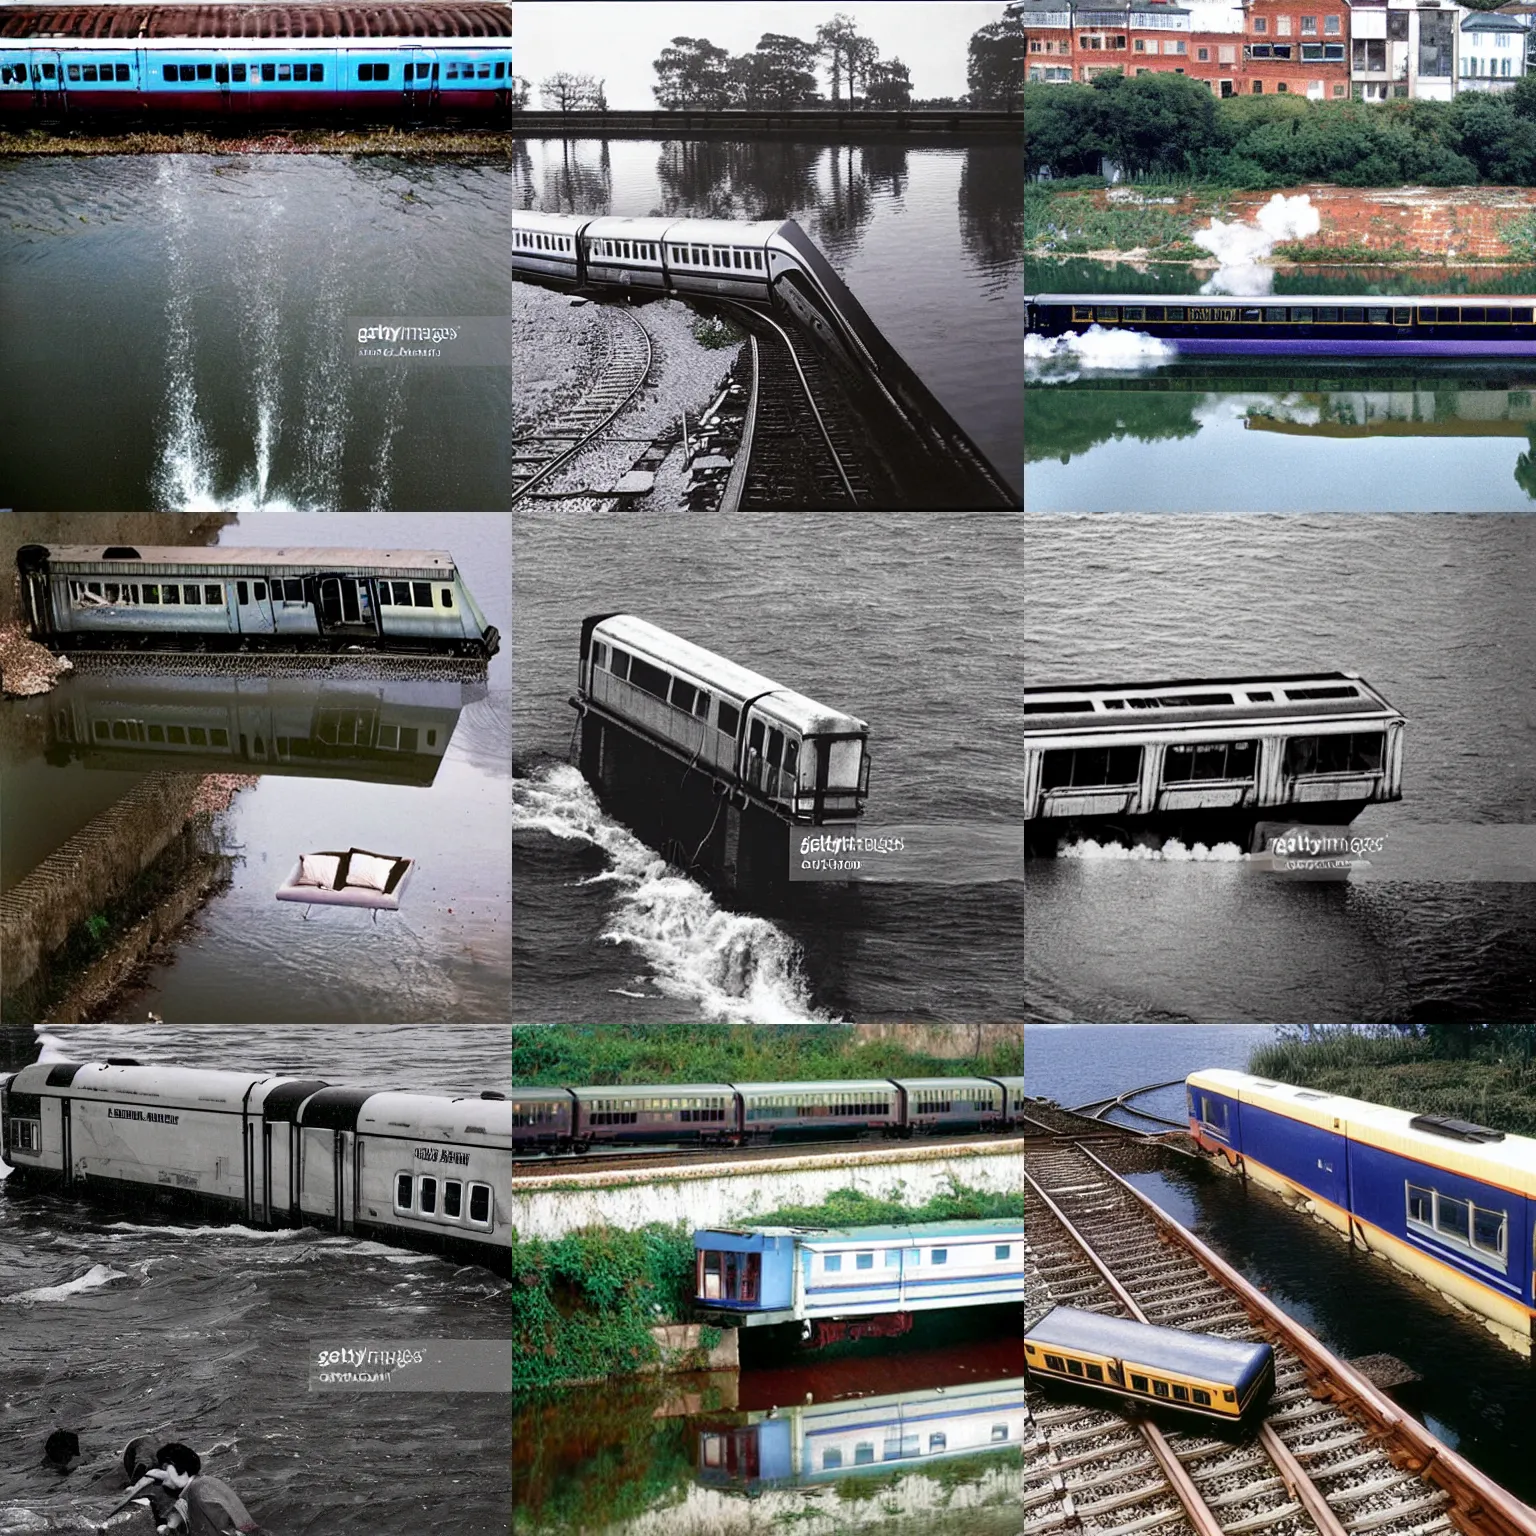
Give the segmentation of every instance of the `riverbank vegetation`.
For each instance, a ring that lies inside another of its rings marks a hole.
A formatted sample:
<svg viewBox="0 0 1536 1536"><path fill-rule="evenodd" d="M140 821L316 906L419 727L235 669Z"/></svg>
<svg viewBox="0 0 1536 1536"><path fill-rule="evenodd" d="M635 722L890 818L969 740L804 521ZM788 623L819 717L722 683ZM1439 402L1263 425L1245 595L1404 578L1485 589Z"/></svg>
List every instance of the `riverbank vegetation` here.
<svg viewBox="0 0 1536 1536"><path fill-rule="evenodd" d="M1514 1133L1536 1136L1536 1024L1446 1025L1394 1026L1314 1026L1257 1049L1250 1059L1249 1070L1263 1077L1413 1111L1466 1119Z"/></svg>
<svg viewBox="0 0 1536 1536"><path fill-rule="evenodd" d="M512 1041L512 1082L524 1086L578 1086L634 1083L792 1081L928 1076L1019 1075L1022 1069L1021 1045L983 1044L978 1053L957 1059L927 1055L890 1040L865 1040L845 1025L761 1026L692 1023L668 1025L559 1025L514 1030Z"/></svg>
<svg viewBox="0 0 1536 1536"><path fill-rule="evenodd" d="M0 157L160 154L323 154L408 155L414 160L434 158L503 160L512 156L511 131L377 128L356 127L278 130L257 134L190 129L171 131L139 130L106 134L83 130L34 128L0 137Z"/></svg>
<svg viewBox="0 0 1536 1536"><path fill-rule="evenodd" d="M1536 186L1536 75L1524 77L1508 93L1463 92L1448 102L1405 100L1385 103L1313 102L1292 94L1214 98L1205 84L1181 75L1154 73L1131 77L1106 72L1087 85L1038 83L1024 88L1026 178L1099 176L1103 160L1113 161L1130 180L1185 177L1211 187L1266 191L1312 181L1359 187L1419 184L1450 187L1477 184Z"/></svg>

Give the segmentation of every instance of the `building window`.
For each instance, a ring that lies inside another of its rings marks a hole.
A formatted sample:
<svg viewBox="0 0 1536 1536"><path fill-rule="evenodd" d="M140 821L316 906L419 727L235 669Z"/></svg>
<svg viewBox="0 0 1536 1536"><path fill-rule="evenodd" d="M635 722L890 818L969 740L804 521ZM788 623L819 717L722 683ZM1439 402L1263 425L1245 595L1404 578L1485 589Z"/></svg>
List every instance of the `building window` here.
<svg viewBox="0 0 1536 1536"><path fill-rule="evenodd" d="M1196 57L1199 62L1209 62L1209 49L1206 47L1198 47Z"/></svg>
<svg viewBox="0 0 1536 1536"><path fill-rule="evenodd" d="M1331 36L1338 36L1341 32L1341 18L1336 15L1330 15L1324 18L1324 34Z"/></svg>
<svg viewBox="0 0 1536 1536"><path fill-rule="evenodd" d="M1267 19L1259 17L1254 19L1253 24L1253 30L1256 35L1263 35L1267 34Z"/></svg>
<svg viewBox="0 0 1536 1536"><path fill-rule="evenodd" d="M1292 32L1292 19L1288 16L1282 16L1277 19L1277 35L1282 36L1290 36ZM1306 31L1305 26L1302 31Z"/></svg>
<svg viewBox="0 0 1536 1536"><path fill-rule="evenodd" d="M1316 16L1301 16L1300 21L1300 31L1303 36L1316 36L1318 30Z"/></svg>

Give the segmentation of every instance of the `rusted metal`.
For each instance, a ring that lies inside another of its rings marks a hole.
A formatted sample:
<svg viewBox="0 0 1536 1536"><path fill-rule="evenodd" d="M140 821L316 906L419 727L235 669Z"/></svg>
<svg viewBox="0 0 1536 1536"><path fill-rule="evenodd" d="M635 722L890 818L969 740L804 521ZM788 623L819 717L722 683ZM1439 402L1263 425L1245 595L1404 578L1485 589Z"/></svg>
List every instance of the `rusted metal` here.
<svg viewBox="0 0 1536 1536"><path fill-rule="evenodd" d="M1396 1465L1413 1470L1452 1498L1452 1520L1471 1536L1536 1536L1536 1512L1448 1447L1392 1402L1362 1375L1334 1355L1204 1243L1161 1210L1150 1198L1122 1179L1085 1145L1078 1149L1146 1210L1163 1233L1182 1247L1219 1283L1232 1292L1256 1321L1279 1337L1302 1361L1318 1390L1346 1407L1369 1426Z"/></svg>
<svg viewBox="0 0 1536 1536"><path fill-rule="evenodd" d="M127 40L184 38L210 41L273 38L450 38L511 36L511 5L469 0L407 0L393 5L314 4L302 5L219 4L104 4L60 7L0 6L0 40L95 39Z"/></svg>

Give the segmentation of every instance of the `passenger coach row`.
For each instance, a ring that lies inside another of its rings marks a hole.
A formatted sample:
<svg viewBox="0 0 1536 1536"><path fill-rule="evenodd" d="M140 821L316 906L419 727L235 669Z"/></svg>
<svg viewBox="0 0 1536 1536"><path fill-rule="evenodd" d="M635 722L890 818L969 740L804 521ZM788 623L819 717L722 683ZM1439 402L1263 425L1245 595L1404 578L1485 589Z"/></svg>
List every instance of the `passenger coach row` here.
<svg viewBox="0 0 1536 1536"><path fill-rule="evenodd" d="M551 1152L582 1151L592 1144L659 1142L744 1145L808 1135L879 1135L895 1137L963 1131L1004 1131L1023 1122L1024 1078L951 1077L926 1079L514 1089L510 1107L514 1149Z"/></svg>
<svg viewBox="0 0 1536 1536"><path fill-rule="evenodd" d="M330 1085L321 1080L153 1065L114 1059L98 1064L39 1062L0 1080L0 1148L15 1185L91 1195L111 1203L165 1202L260 1227L313 1225L499 1265L510 1253L510 1106L500 1093L461 1098Z"/></svg>

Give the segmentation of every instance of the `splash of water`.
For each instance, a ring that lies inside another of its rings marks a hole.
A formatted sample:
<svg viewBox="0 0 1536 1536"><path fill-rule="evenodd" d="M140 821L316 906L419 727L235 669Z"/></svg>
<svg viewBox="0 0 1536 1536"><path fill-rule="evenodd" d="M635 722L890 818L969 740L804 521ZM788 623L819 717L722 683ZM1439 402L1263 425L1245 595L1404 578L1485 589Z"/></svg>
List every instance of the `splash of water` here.
<svg viewBox="0 0 1536 1536"><path fill-rule="evenodd" d="M586 780L574 766L558 765L513 781L513 832L537 831L602 849L611 867L582 883L613 885L617 898L603 939L630 947L646 961L655 987L664 995L693 1003L708 1020L745 1023L824 1023L829 1017L813 1008L800 966L799 948L790 937L763 918L723 911L700 885L674 869L620 824L605 815Z"/></svg>
<svg viewBox="0 0 1536 1536"><path fill-rule="evenodd" d="M1209 846L1201 842L1188 846L1177 839L1169 839L1159 847L1136 844L1127 846L1116 842L1100 843L1090 838L1078 840L1059 849L1059 857L1091 862L1235 863L1244 861L1248 856L1234 843L1224 842Z"/></svg>
<svg viewBox="0 0 1536 1536"><path fill-rule="evenodd" d="M1069 332L1057 337L1045 337L1030 333L1025 336L1025 370L1030 382L1051 383L1073 382L1087 370L1129 370L1162 365L1178 356L1175 346L1158 338L1132 330L1109 330L1094 324L1082 333Z"/></svg>
<svg viewBox="0 0 1536 1536"><path fill-rule="evenodd" d="M1201 288L1202 293L1242 296L1263 296L1272 292L1274 272L1266 263L1278 242L1308 238L1320 230L1320 215L1306 193L1288 197L1276 193L1251 222L1212 220L1207 228L1192 235L1193 242L1212 253L1221 266Z"/></svg>
<svg viewBox="0 0 1536 1536"><path fill-rule="evenodd" d="M6 1304L31 1303L45 1303L63 1301L82 1293L107 1287L130 1278L128 1274L104 1264L95 1264L86 1273L71 1280L56 1285L39 1287L0 1299Z"/></svg>

